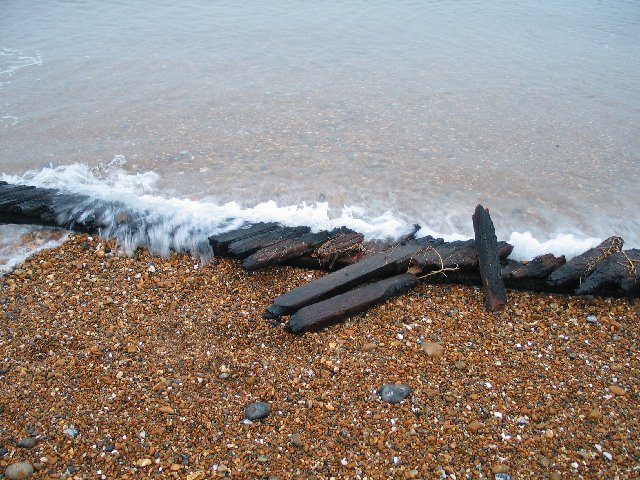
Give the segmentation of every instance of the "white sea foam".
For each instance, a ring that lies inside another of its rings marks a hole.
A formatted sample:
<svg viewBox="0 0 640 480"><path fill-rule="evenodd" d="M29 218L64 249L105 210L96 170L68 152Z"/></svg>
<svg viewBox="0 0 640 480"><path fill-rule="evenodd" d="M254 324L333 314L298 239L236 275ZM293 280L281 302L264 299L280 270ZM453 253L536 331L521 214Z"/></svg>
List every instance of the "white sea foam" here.
<svg viewBox="0 0 640 480"><path fill-rule="evenodd" d="M100 223L106 226L102 235L118 238L122 246L129 252L143 246L158 254L165 255L171 250L188 251L205 258L209 252L207 237L252 222L277 222L288 226L307 225L314 231L345 226L363 233L369 239L383 238L394 239L412 232L412 225L390 210L378 216L371 216L363 209L349 206L336 210L325 202L282 206L271 200L245 208L236 202L218 203L209 198L198 200L162 196L157 189L159 175L153 172L132 173L124 170L126 159L117 155L111 163L93 169L82 164L46 168L17 175L3 175L2 180L12 183L33 185L58 189L64 192L86 196L82 202L67 206L60 214L68 221L96 216ZM529 232L512 232L507 241L515 246L512 259L529 259L544 253L563 254L569 258L598 244L602 239L566 233L556 233L544 238L537 238ZM445 234L423 227L417 236L431 235L448 241L468 239L467 235L451 232ZM123 213L127 216L127 222L119 221Z"/></svg>
<svg viewBox="0 0 640 480"><path fill-rule="evenodd" d="M0 225L0 274L7 273L30 256L42 250L55 247L61 244L67 238L68 233L62 232L57 229L25 225Z"/></svg>

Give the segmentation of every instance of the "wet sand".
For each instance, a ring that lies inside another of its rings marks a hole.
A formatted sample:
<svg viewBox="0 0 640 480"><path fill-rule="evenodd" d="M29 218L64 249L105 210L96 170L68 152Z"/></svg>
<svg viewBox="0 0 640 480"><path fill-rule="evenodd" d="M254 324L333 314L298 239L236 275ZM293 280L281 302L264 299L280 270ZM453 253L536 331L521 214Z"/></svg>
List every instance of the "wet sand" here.
<svg viewBox="0 0 640 480"><path fill-rule="evenodd" d="M294 336L260 318L274 297L322 273L281 267L253 273L242 271L235 262L221 259L203 266L188 256L176 254L165 260L141 251L133 259L109 252L101 239L72 235L62 247L36 254L3 280L0 292L0 429L0 474L10 465L24 460L35 467L33 478L188 478L286 479L509 478L631 478L640 476L640 371L639 348L640 300L571 297L509 292L509 306L498 314L486 313L479 288L422 285L408 294L320 332ZM409 385L413 393L396 405L383 402L376 392L383 384L397 382ZM245 407L256 400L270 403L272 410L265 420L244 421Z"/></svg>

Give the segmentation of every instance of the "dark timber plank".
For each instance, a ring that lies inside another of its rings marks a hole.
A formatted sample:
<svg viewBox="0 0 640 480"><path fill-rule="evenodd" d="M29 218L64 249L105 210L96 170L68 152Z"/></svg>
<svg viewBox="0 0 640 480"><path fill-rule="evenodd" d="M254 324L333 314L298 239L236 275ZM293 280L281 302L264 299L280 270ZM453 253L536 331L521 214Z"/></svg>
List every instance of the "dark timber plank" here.
<svg viewBox="0 0 640 480"><path fill-rule="evenodd" d="M304 256L313 252L316 248L330 240L340 235L353 232L344 227L330 231L323 231L315 233L308 233L292 238L285 238L259 250L246 258L241 265L248 270L254 270L272 265L285 263Z"/></svg>
<svg viewBox="0 0 640 480"><path fill-rule="evenodd" d="M227 248L229 257L243 259L251 255L261 249L272 245L284 239L295 238L310 232L310 227L286 227L280 226L272 230L269 230L259 234L230 243Z"/></svg>
<svg viewBox="0 0 640 480"><path fill-rule="evenodd" d="M500 262L498 252L498 245L494 227L488 210L478 204L472 218L476 244L478 251L479 267L483 290L485 297L485 305L488 311L497 311L507 303L507 299L506 290L501 275Z"/></svg>
<svg viewBox="0 0 640 480"><path fill-rule="evenodd" d="M597 267L599 263L615 253L620 252L624 243L622 238L612 236L603 241L600 245L589 250L584 253L573 258L552 273L547 280L547 284L551 287L564 287L577 288L580 283L584 279Z"/></svg>
<svg viewBox="0 0 640 480"><path fill-rule="evenodd" d="M209 237L209 241L215 255L224 256L228 254L228 247L231 243L248 238L269 231L276 229L279 225L276 223L268 223L261 222L219 234L213 235Z"/></svg>
<svg viewBox="0 0 640 480"><path fill-rule="evenodd" d="M607 288L616 287L620 289L624 294L640 293L640 249L631 249L612 254L598 264L579 286L575 293L580 294L592 294Z"/></svg>
<svg viewBox="0 0 640 480"><path fill-rule="evenodd" d="M404 293L419 283L418 279L410 273L405 273L370 284L330 298L326 300L304 307L293 314L285 325L286 330L293 333L302 333L310 330L314 330L345 318L362 312L387 299Z"/></svg>
<svg viewBox="0 0 640 480"><path fill-rule="evenodd" d="M373 279L386 277L401 273L406 272L411 258L421 247L415 244L399 245L391 251L376 254L366 258L361 261L294 289L276 298L265 314L265 318L275 318L292 313L303 307L344 292Z"/></svg>

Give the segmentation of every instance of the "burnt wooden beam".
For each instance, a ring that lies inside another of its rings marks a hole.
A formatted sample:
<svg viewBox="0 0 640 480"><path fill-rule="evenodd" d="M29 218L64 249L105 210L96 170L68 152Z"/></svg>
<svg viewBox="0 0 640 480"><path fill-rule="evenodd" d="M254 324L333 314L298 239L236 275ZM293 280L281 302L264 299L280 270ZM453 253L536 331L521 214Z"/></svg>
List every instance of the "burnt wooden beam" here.
<svg viewBox="0 0 640 480"><path fill-rule="evenodd" d="M278 226L277 228L246 238L234 241L227 246L229 257L239 259L243 259L249 256L263 248L270 246L285 239L296 238L301 236L310 232L310 228L305 226L299 227L290 227Z"/></svg>
<svg viewBox="0 0 640 480"><path fill-rule="evenodd" d="M545 279L553 272L566 263L565 255L558 257L552 254L545 254L536 257L532 260L528 262L513 262L510 269L503 269L502 275L504 279Z"/></svg>
<svg viewBox="0 0 640 480"><path fill-rule="evenodd" d="M263 316L267 318L275 318L293 313L301 308L344 292L371 280L388 277L396 274L406 272L411 258L422 247L414 244L400 245L388 252L383 252L367 257L359 262L319 278L311 282L296 288L276 298Z"/></svg>
<svg viewBox="0 0 640 480"><path fill-rule="evenodd" d="M260 222L253 224L247 225L240 228L207 237L215 255L226 256L228 253L228 247L231 243L249 238L270 231L274 230L280 226L276 223L271 222L269 223Z"/></svg>
<svg viewBox="0 0 640 480"><path fill-rule="evenodd" d="M603 241L601 244L573 258L553 272L547 279L547 284L551 287L556 287L577 288L580 284L600 263L610 256L621 251L624 243L623 238L612 236Z"/></svg>
<svg viewBox="0 0 640 480"><path fill-rule="evenodd" d="M606 289L617 288L625 295L640 294L640 249L631 249L612 254L600 262L593 270L582 282L575 292L577 294L592 294Z"/></svg>
<svg viewBox="0 0 640 480"><path fill-rule="evenodd" d="M479 267L479 258L477 244L475 240L471 239L464 241L457 241L441 243L436 243L432 245L427 245L413 257L413 263L422 269L423 274L441 270L473 272L477 271ZM497 243L500 263L506 262L507 258L513 250L513 246L502 241Z"/></svg>
<svg viewBox="0 0 640 480"><path fill-rule="evenodd" d="M282 264L287 262L310 254L320 246L335 237L348 233L355 233L345 227L329 231L322 231L315 233L307 233L296 237L288 238L284 238L266 247L262 248L245 259L242 264L243 268L250 270L254 270L277 264Z"/></svg>
<svg viewBox="0 0 640 480"><path fill-rule="evenodd" d="M300 333L321 328L327 325L362 312L387 299L404 293L419 283L418 279L410 273L405 273L369 284L305 307L293 314L285 325L285 329L292 333Z"/></svg>
<svg viewBox="0 0 640 480"><path fill-rule="evenodd" d="M500 262L498 252L498 245L494 227L488 210L478 204L472 218L476 244L478 251L479 269L482 282L482 286L485 297L485 305L488 311L497 311L507 303L507 299L506 290L501 275Z"/></svg>
<svg viewBox="0 0 640 480"><path fill-rule="evenodd" d="M364 248L362 244L364 239L364 235L356 232L347 232L338 235L324 243L314 252L313 256L316 257L320 266L329 270L333 270L335 266L355 263L363 257L364 253Z"/></svg>

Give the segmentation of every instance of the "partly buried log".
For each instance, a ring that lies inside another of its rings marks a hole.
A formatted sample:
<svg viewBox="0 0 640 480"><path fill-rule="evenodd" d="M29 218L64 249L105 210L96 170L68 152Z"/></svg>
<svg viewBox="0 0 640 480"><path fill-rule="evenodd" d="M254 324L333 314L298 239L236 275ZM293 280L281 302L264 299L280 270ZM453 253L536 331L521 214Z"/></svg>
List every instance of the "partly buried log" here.
<svg viewBox="0 0 640 480"><path fill-rule="evenodd" d="M472 217L479 262L479 268L485 300L485 306L490 311L497 311L507 303L507 299L506 290L501 275L501 270L498 252L498 244L493 223L489 215L489 211L480 205L478 205Z"/></svg>
<svg viewBox="0 0 640 480"><path fill-rule="evenodd" d="M249 256L242 263L243 268L250 270L254 270L278 264L282 264L295 259L300 258L312 253L319 247L332 239L342 235L356 233L345 227L329 231L322 231L315 233L307 233L297 236L282 239L266 247L262 248Z"/></svg>
<svg viewBox="0 0 640 480"><path fill-rule="evenodd" d="M332 273L326 275L314 281L296 288L276 298L263 316L267 318L276 318L293 313L303 307L342 293L373 279L384 278L406 272L412 256L422 248L421 246L413 243L398 246L389 252L380 253L367 257L359 262Z"/></svg>
<svg viewBox="0 0 640 480"><path fill-rule="evenodd" d="M600 245L589 250L582 254L575 257L553 272L547 279L547 285L550 287L556 287L577 288L582 281L603 261L610 256L621 251L624 242L622 238L613 236L603 241Z"/></svg>
<svg viewBox="0 0 640 480"><path fill-rule="evenodd" d="M387 299L404 293L419 283L418 279L409 272L366 285L317 303L304 307L293 314L285 325L286 330L293 333L301 333L323 327L328 324L362 312Z"/></svg>
<svg viewBox="0 0 640 480"><path fill-rule="evenodd" d="M579 295L596 293L608 289L619 289L625 294L640 294L640 249L631 249L612 254L604 260L599 263L580 285L574 292Z"/></svg>

